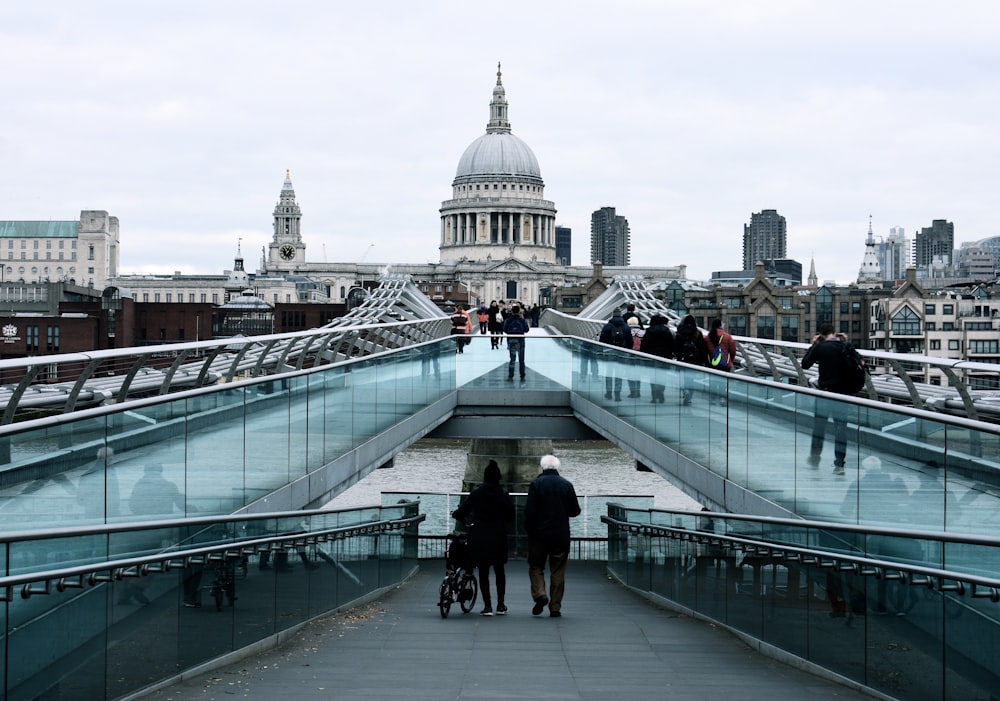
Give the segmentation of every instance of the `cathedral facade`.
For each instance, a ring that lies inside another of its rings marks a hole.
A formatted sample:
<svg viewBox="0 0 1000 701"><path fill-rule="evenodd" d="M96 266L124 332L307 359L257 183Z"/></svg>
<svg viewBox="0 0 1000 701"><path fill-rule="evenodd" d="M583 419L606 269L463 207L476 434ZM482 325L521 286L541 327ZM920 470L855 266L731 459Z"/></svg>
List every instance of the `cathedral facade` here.
<svg viewBox="0 0 1000 701"><path fill-rule="evenodd" d="M115 281L143 299L165 299L169 287L184 287L183 298L225 300L244 285L267 302L344 303L361 290L374 286L384 273L406 274L435 301L467 301L476 304L500 299L521 301L527 305L555 305L565 289L586 288L595 274L595 266L566 266L556 259L556 206L544 197L544 183L538 162L530 146L512 133L505 90L498 66L485 134L474 140L461 155L451 187L451 197L440 205L439 262L419 264L311 262L307 255L308 234L301 227L302 211L297 201L290 173L287 169L273 212L273 228L270 239L262 248L257 273L244 273L240 254L234 269L207 283L217 288L204 295L183 284L188 276L137 276ZM604 266L601 274L609 280L623 274L643 276L653 282L686 277L686 267L654 268Z"/></svg>

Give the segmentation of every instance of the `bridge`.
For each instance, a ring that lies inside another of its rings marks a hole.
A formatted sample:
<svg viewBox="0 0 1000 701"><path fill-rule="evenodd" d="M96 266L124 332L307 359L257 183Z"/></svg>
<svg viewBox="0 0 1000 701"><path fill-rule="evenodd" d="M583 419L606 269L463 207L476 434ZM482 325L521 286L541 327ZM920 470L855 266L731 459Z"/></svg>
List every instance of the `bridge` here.
<svg viewBox="0 0 1000 701"><path fill-rule="evenodd" d="M228 354L230 369L263 348L247 371L221 374L227 381L178 387L162 380L146 397L118 391L114 400L0 428L0 517L5 526L5 697L124 698L226 657L277 642L324 613L390 590L428 568L439 573L440 535L420 532L420 520L447 522L448 495L341 513L315 509L426 435L481 435L484 407L498 407L510 420L490 422L517 436L604 435L707 506L709 512L667 512L612 504L606 508L607 540L576 539L574 558L599 562L616 579L660 604L725 627L750 645L847 685L897 698L986 698L996 687L996 603L1000 602L996 530L1000 432L995 424L952 415L947 406L966 402L958 389L931 412L918 401L831 397L813 390L795 373L761 372L778 366L773 352L745 355L743 372L722 374L596 344L593 319L555 319L528 337L529 376L524 385L506 385L506 354L475 350L456 356L451 339L433 338L426 319L364 322L338 329L354 350L335 340L305 343L326 331L295 337L308 352L284 353L280 337L217 345L216 359ZM808 442L816 409L842 417L850 432L847 474L808 465ZM602 384L579 369L595 357L599 373L663 385L672 399L687 383L697 388L692 406L635 399L607 402ZM183 608L185 582L231 569L237 576L238 603L217 613ZM153 464L184 493L180 505L164 513L135 513L125 498ZM311 565L284 576L254 570L262 557L295 556L302 551ZM96 367L136 368L135 358L103 359ZM121 662L124 650L150 649L141 662ZM891 627L868 611L898 613ZM989 406L989 398L964 390L975 406ZM140 609L117 603L141 598L151 602ZM559 324L578 324L580 333L558 333ZM203 347L172 349L193 359ZM884 648L869 647L876 633L887 640ZM795 352L783 354L794 369Z"/></svg>

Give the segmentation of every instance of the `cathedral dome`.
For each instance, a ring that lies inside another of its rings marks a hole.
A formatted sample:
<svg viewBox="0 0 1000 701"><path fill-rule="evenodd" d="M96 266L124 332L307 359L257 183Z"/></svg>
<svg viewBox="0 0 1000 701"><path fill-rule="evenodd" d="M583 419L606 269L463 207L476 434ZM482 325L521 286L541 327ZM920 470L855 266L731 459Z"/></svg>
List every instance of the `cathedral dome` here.
<svg viewBox="0 0 1000 701"><path fill-rule="evenodd" d="M536 157L528 145L521 139L508 132L491 132L479 137L464 152L459 162L456 173L456 180L477 176L520 176L541 179L540 171Z"/></svg>

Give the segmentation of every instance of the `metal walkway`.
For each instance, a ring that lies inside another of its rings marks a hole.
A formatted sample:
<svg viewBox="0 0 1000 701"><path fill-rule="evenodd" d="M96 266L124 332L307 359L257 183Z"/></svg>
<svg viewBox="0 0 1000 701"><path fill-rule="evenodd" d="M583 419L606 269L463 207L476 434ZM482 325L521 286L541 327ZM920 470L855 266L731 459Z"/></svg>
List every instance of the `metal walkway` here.
<svg viewBox="0 0 1000 701"><path fill-rule="evenodd" d="M443 565L436 561L424 561L418 574L381 599L323 618L299 631L281 647L187 679L143 698L153 701L238 698L250 701L354 699L463 700L588 699L601 700L715 699L840 701L873 698L867 694L760 655L728 632L711 624L662 610L607 577L601 563L570 562L562 618L532 617L525 562L511 561L507 568L509 616L486 618L454 609L447 619L441 619L435 603Z"/></svg>

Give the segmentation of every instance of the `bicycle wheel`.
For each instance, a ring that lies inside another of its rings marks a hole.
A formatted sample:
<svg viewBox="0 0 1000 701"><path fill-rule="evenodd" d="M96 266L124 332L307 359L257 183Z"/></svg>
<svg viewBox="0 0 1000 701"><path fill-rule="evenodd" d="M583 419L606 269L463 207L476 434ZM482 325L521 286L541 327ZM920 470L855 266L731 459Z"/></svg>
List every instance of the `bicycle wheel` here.
<svg viewBox="0 0 1000 701"><path fill-rule="evenodd" d="M446 578L440 585L439 594L439 604L440 614L442 618L447 618L452 602L450 591L450 586L449 582Z"/></svg>
<svg viewBox="0 0 1000 701"><path fill-rule="evenodd" d="M467 613L471 611L475 605L478 594L478 585L475 577L470 575L464 578L460 586L459 598L460 606L463 612Z"/></svg>

